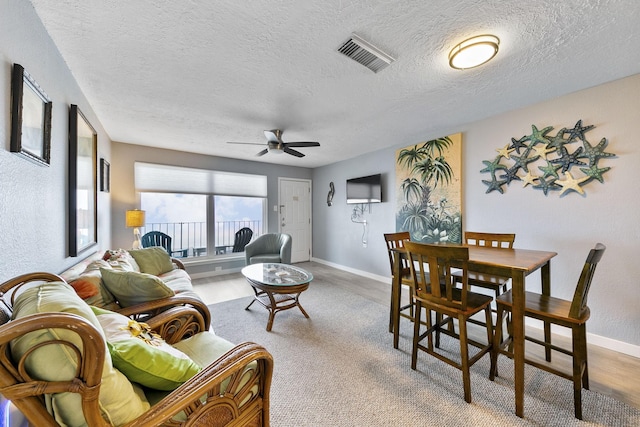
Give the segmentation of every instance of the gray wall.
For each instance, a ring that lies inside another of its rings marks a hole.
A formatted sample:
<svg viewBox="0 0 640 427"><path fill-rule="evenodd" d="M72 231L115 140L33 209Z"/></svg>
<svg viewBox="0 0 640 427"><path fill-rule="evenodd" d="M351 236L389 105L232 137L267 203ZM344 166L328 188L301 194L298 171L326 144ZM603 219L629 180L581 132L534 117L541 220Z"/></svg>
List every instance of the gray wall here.
<svg viewBox="0 0 640 427"><path fill-rule="evenodd" d="M98 193L98 246L76 258L68 257L67 226L68 125L70 104L77 104L98 133L98 158L110 159L110 141L101 124L91 108L29 2L0 0L0 99L0 138L2 145L0 153L0 229L2 252L0 259L0 282L22 273L37 271L61 272L95 250L110 247L110 201L108 193ZM34 164L10 151L10 135L11 75L13 63L19 63L30 73L53 102L52 117L51 162L49 167Z"/></svg>
<svg viewBox="0 0 640 427"><path fill-rule="evenodd" d="M640 266L636 259L640 249L640 200L637 187L639 177L640 153L637 127L640 108L640 74L454 129L445 129L440 135L424 135L425 140L463 131L463 228L467 230L516 232L516 247L557 251L551 266L553 296L571 299L581 269L589 249L597 242L603 242L608 248L596 273L589 301L591 312L589 331L602 339L599 343L640 357L640 293L638 289ZM313 170L314 196L314 227L313 256L319 260L346 268L389 277L389 265L382 233L394 231L395 191L393 185L395 170L394 158L395 150L421 141L401 141L402 130L398 130L399 146ZM510 142L510 138L531 133L531 126L572 127L579 118L585 123L597 126L585 136L594 147L604 136L610 141L606 151L617 154L617 158L600 160L599 166L610 166L611 170L604 175L604 185L594 181L585 187L586 196L572 193L559 198L558 192L550 192L546 198L542 193L512 182L503 195L496 192L486 194L487 187L481 182L489 176L479 172L484 166L481 161L496 157L496 149ZM368 247L364 249L360 242L361 226L350 222L350 209L345 203L345 180L350 177L382 172L384 178L385 203L372 205ZM326 205L329 181L335 182L336 192L332 208ZM534 274L527 279L528 289L539 290L539 275Z"/></svg>
<svg viewBox="0 0 640 427"><path fill-rule="evenodd" d="M139 197L135 192L134 181L134 162L139 161L214 170L267 175L268 195L267 211L268 219L266 232L278 232L278 216L273 213L273 206L278 204L278 177L305 179L311 179L311 169L277 165L250 161L233 159L183 152L153 148L137 145L114 142L112 146L112 152L113 160L111 164L112 184L112 221L111 226L113 243L114 247L130 248L132 239L132 230L125 227L125 210L140 208ZM209 273L219 266L223 270L236 269L244 265L244 254L234 259L222 258L205 260L189 261L187 267L189 273L197 276Z"/></svg>

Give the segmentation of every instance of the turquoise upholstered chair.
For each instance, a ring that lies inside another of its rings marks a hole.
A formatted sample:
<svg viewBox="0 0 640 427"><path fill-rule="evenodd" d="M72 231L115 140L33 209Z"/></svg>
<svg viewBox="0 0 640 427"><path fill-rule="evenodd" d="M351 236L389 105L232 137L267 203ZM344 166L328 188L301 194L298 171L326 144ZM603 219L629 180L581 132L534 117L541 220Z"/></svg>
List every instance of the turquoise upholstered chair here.
<svg viewBox="0 0 640 427"><path fill-rule="evenodd" d="M291 264L291 253L292 239L290 235L283 233L270 233L264 234L258 237L252 242L245 246L245 252L246 264L267 263L276 263Z"/></svg>

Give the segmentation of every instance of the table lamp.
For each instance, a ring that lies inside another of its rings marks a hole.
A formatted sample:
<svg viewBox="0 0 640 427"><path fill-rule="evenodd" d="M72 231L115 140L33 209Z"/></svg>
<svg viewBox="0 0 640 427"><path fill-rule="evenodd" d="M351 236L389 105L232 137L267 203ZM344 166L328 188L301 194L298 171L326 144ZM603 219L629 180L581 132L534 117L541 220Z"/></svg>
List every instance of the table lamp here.
<svg viewBox="0 0 640 427"><path fill-rule="evenodd" d="M143 246L141 244L139 227L145 226L145 211L136 209L126 211L126 227L133 227L134 239L132 246L132 249L139 249Z"/></svg>

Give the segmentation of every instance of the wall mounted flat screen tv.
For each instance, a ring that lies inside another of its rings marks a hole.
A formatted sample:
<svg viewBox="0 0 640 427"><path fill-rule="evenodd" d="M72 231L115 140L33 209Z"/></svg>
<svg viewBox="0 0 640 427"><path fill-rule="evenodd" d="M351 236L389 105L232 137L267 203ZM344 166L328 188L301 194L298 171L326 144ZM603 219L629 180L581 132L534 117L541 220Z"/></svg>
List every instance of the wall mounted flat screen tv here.
<svg viewBox="0 0 640 427"><path fill-rule="evenodd" d="M347 203L350 204L377 203L383 202L382 201L381 174L367 176L356 178L348 179L346 183L346 189Z"/></svg>

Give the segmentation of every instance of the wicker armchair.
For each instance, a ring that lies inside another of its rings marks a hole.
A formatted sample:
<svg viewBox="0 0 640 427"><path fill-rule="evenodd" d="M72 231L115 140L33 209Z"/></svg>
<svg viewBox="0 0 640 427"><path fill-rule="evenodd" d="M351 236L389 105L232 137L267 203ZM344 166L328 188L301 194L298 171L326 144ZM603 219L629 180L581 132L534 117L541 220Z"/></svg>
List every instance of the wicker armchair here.
<svg viewBox="0 0 640 427"><path fill-rule="evenodd" d="M33 426L59 426L47 409L48 395L69 392L80 396L82 412L88 426L109 426L101 410L101 387L107 350L103 335L89 320L75 314L58 312L31 314L8 322L0 326L0 394L12 401ZM272 357L262 346L252 343L242 343L232 348L173 391L167 392L144 413L126 424L127 427L140 426L269 426L269 395L273 366ZM64 381L44 381L29 372L27 360L30 356L30 351L18 358L12 351L12 342L35 330L39 335L54 329L59 333L63 331L69 335L77 334L77 339L66 341L58 339L40 344L36 348L62 344L70 354L75 354L77 369L75 376ZM163 311L145 322L171 345L189 337L195 338L200 334L212 334L199 308L181 305ZM0 285L0 295L5 303L1 306L10 311L14 307L15 297L23 286L28 287L39 282L64 282L60 277L49 273L31 273L14 278Z"/></svg>

